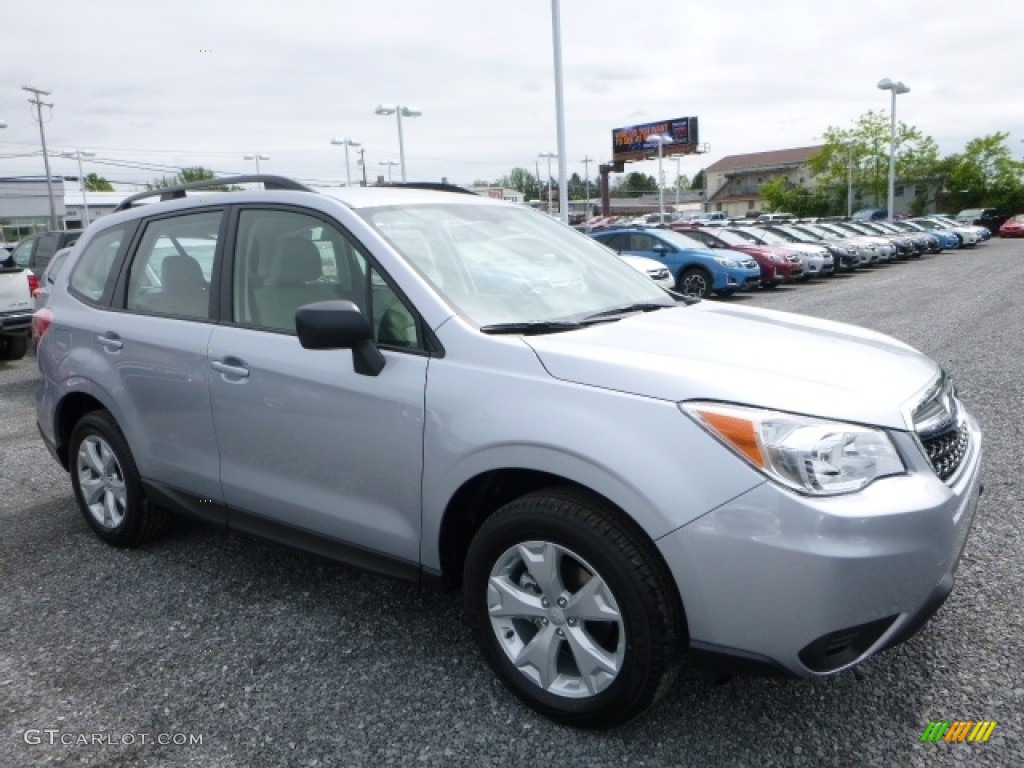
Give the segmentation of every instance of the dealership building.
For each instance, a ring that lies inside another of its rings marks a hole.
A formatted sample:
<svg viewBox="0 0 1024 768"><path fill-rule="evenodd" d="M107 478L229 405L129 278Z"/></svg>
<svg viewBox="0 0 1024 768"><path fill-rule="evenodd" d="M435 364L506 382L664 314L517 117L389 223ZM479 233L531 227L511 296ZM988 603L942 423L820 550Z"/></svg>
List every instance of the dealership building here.
<svg viewBox="0 0 1024 768"><path fill-rule="evenodd" d="M45 177L13 177L0 179L0 242L14 243L34 233L51 229L50 218L50 193ZM54 212L58 229L78 229L99 217L110 213L127 196L126 192L101 192L83 191L80 183L53 177L50 184L52 191Z"/></svg>

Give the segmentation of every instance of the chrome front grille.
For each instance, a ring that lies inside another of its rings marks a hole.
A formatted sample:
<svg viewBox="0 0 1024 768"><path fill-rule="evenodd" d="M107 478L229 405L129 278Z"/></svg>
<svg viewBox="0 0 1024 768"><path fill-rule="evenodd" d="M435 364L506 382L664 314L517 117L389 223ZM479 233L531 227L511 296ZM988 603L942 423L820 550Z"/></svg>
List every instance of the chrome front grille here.
<svg viewBox="0 0 1024 768"><path fill-rule="evenodd" d="M970 442L969 433L965 425L957 424L940 433L921 438L921 442L937 475L945 482L954 476L968 452Z"/></svg>
<svg viewBox="0 0 1024 768"><path fill-rule="evenodd" d="M914 427L921 444L934 470L939 478L948 483L955 477L970 449L970 432L960 403L951 380L944 374L915 409L913 413Z"/></svg>

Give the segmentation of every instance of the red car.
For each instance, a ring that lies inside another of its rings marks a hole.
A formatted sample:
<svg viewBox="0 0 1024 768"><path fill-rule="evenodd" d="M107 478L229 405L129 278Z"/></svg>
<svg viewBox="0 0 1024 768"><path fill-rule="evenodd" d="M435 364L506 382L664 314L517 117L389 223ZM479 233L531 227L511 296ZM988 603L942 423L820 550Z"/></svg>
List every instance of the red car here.
<svg viewBox="0 0 1024 768"><path fill-rule="evenodd" d="M1024 214L1018 214L1006 220L1001 226L999 230L1000 237L1024 237Z"/></svg>
<svg viewBox="0 0 1024 768"><path fill-rule="evenodd" d="M802 276L803 272L802 261L784 248L757 244L719 227L688 227L680 230L689 236L699 240L712 249L728 249L750 255L758 264L761 271L761 286L767 288L773 288L780 284L792 281Z"/></svg>

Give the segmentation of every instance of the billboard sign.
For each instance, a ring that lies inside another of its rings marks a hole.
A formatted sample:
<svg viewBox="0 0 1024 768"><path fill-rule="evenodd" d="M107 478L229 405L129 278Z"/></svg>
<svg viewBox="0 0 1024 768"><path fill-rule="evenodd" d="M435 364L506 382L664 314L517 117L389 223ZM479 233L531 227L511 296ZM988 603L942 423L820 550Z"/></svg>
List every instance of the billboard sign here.
<svg viewBox="0 0 1024 768"><path fill-rule="evenodd" d="M664 143L662 151L663 156L693 153L697 151L698 138L698 118L694 116L666 120L645 124L612 129L613 161L623 161L642 160L656 154L656 148L645 144L651 135L667 135L672 139L672 143Z"/></svg>

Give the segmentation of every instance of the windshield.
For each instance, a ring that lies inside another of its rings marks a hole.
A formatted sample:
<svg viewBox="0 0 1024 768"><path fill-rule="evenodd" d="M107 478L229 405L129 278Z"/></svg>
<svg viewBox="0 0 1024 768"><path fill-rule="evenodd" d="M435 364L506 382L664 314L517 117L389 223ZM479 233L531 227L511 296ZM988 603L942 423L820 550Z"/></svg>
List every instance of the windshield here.
<svg viewBox="0 0 1024 768"><path fill-rule="evenodd" d="M683 233L678 232L674 230L657 230L657 236L658 238L672 244L677 248L687 250L693 250L706 251L710 248L703 242Z"/></svg>
<svg viewBox="0 0 1024 768"><path fill-rule="evenodd" d="M639 305L675 306L675 299L647 277L619 259L610 249L541 213L511 205L444 203L363 208L357 212L399 252L465 320L479 327L505 325L574 322L618 308Z"/></svg>
<svg viewBox="0 0 1024 768"><path fill-rule="evenodd" d="M737 233L730 230L724 230L714 233L725 243L732 246L748 246L752 244L752 240Z"/></svg>

